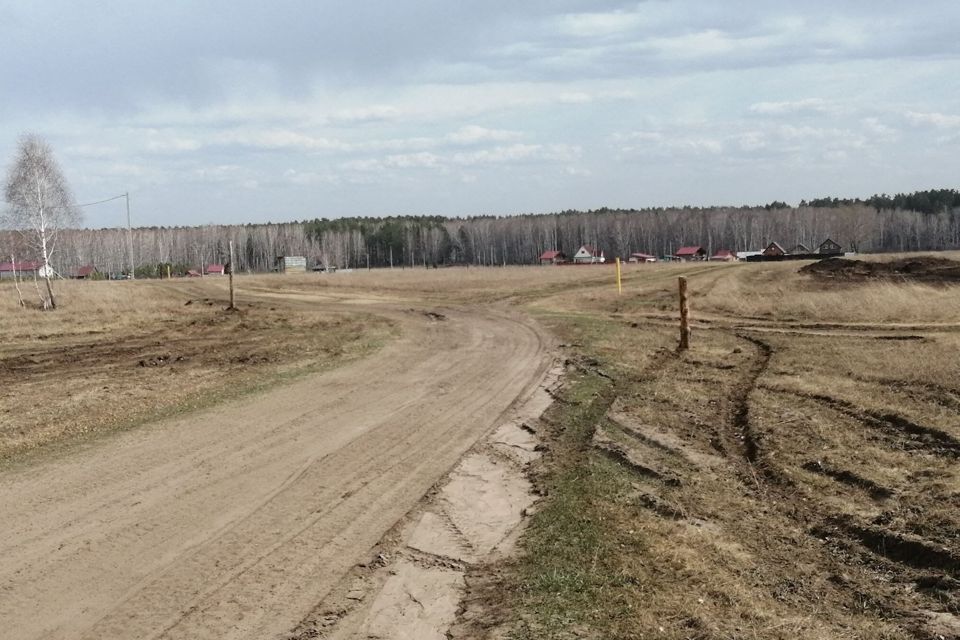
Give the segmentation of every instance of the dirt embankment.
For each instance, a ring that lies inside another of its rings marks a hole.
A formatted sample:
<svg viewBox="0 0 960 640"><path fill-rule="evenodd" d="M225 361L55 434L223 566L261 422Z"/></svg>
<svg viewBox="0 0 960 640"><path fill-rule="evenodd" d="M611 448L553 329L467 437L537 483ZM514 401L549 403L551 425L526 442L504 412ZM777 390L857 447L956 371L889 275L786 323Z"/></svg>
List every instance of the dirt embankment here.
<svg viewBox="0 0 960 640"><path fill-rule="evenodd" d="M960 283L960 262L944 258L929 256L920 256L887 261L878 262L839 258L830 258L804 266L798 271L820 280L850 281L875 280L879 279L908 281L928 283Z"/></svg>

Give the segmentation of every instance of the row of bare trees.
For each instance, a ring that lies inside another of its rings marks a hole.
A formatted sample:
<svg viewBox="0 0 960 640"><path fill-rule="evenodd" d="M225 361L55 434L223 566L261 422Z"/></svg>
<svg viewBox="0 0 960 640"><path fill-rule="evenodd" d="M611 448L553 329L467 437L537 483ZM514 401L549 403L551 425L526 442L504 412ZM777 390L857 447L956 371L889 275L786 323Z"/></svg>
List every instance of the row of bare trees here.
<svg viewBox="0 0 960 640"><path fill-rule="evenodd" d="M848 250L867 252L960 249L960 211L931 214L853 205L829 208L732 208L572 211L555 214L453 219L430 217L322 220L276 224L140 228L132 230L133 258L139 276L161 275L158 265L179 265L181 269L227 262L229 241L236 247L236 271L258 272L272 270L277 255L306 255L310 264L348 268L386 266L535 264L543 250L559 249L571 255L583 244L595 245L610 257L642 252L665 256L683 245L703 245L710 253L719 249L759 250L772 241L791 246L800 243L813 248L829 237ZM59 234L58 251L52 261L56 271L66 276L82 265L93 264L103 272L124 273L128 265L126 229L66 229ZM17 235L0 236L0 249L37 260Z"/></svg>

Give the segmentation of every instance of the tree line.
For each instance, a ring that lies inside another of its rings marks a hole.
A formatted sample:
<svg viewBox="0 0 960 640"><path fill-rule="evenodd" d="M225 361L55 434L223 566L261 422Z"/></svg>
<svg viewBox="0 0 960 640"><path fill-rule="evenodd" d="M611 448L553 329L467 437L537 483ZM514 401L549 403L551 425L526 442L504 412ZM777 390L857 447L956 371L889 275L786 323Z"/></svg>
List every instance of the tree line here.
<svg viewBox="0 0 960 640"><path fill-rule="evenodd" d="M191 227L141 227L129 231L136 277L162 276L168 265L174 275L228 261L228 242L234 242L236 272L260 272L273 270L277 256L304 255L311 266L346 268L466 265L536 264L544 250L560 250L571 256L583 244L594 245L610 258L640 252L666 256L685 245L702 245L709 253L722 249L737 251L759 250L774 240L785 246L800 244L813 248L829 237L849 251L872 252L959 249L960 245L960 205L929 212L892 206L877 207L862 201L828 206L770 207L692 207L676 208L573 210L547 214L453 218L437 216L320 219L274 224L210 225ZM59 234L57 252L50 261L59 273L67 276L81 265L95 265L101 272L124 273L129 269L127 229L64 229ZM34 258L18 234L0 234L0 246L6 254Z"/></svg>

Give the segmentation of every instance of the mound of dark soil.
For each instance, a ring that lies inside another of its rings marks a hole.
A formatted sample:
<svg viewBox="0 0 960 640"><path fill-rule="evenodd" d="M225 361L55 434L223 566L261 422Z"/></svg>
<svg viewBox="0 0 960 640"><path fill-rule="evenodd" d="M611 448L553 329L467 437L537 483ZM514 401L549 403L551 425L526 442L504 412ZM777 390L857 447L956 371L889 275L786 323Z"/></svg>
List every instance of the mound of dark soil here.
<svg viewBox="0 0 960 640"><path fill-rule="evenodd" d="M960 262L944 258L928 256L920 256L881 262L872 262L842 258L830 258L804 266L799 271L819 279L828 280L850 280L889 279L941 283L960 282Z"/></svg>

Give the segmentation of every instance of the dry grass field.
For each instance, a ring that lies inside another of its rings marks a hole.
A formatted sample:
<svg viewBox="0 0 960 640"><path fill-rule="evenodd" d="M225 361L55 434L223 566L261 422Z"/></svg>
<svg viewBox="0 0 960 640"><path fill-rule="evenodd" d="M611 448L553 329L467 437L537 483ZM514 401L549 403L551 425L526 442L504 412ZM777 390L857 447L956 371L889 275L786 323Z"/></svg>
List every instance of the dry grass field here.
<svg viewBox="0 0 960 640"><path fill-rule="evenodd" d="M803 262L753 264L625 265L623 294L616 294L611 266L424 269L238 278L239 289L251 296L237 315L223 312L225 282L62 283L62 308L54 313L17 310L11 290L0 286L0 373L3 377L0 452L8 455L90 431L105 430L223 397L227 391L364 353L392 335L388 322L367 311L378 303L467 308L492 305L515 307L533 315L555 335L567 367L566 386L544 418L539 435L546 455L528 470L542 499L513 559L471 572L463 620L453 637L484 637L490 629L506 626L513 638L959 638L960 624L960 285L924 284L896 279L828 282L797 273ZM694 325L691 350L676 352L676 277L689 278ZM364 314L349 311L357 300L364 301ZM308 292L311 306L297 301Z"/></svg>
<svg viewBox="0 0 960 640"><path fill-rule="evenodd" d="M0 283L0 378L0 460L18 458L45 445L72 442L259 389L281 380L368 353L391 334L389 323L376 316L290 303L248 300L238 312L228 312L225 282L207 278L202 281L62 282L56 284L60 308L52 312L19 308L12 282Z"/></svg>
<svg viewBox="0 0 960 640"><path fill-rule="evenodd" d="M958 638L960 632L960 287L889 281L828 284L799 274L797 262L711 266L632 267L620 296L612 288L541 298L532 305L564 343L570 376L567 393L547 414L545 462L535 471L544 501L523 541L526 556L475 580L474 631L498 619L482 602L493 601L513 620L514 638ZM694 320L692 350L676 353L676 277L689 276Z"/></svg>

